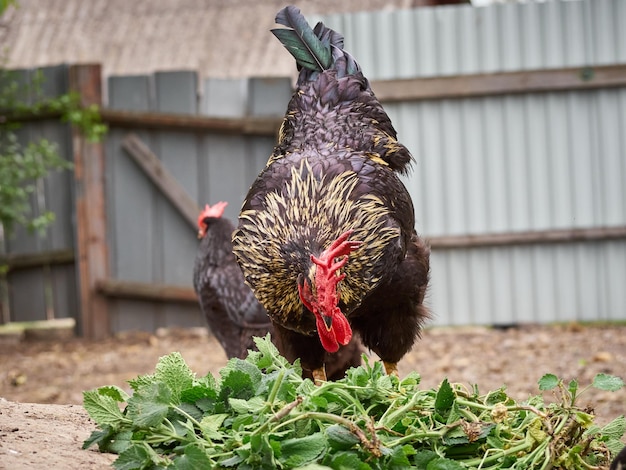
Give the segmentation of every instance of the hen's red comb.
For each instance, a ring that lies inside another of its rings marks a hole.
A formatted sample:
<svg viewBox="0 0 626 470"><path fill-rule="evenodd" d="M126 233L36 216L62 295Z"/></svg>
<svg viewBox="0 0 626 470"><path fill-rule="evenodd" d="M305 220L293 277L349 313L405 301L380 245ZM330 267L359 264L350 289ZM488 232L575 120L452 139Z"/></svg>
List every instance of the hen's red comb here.
<svg viewBox="0 0 626 470"><path fill-rule="evenodd" d="M203 227L203 220L208 217L217 218L222 217L224 210L228 203L223 201L221 201L211 206L208 204L206 204L204 209L198 217L198 226L201 230Z"/></svg>

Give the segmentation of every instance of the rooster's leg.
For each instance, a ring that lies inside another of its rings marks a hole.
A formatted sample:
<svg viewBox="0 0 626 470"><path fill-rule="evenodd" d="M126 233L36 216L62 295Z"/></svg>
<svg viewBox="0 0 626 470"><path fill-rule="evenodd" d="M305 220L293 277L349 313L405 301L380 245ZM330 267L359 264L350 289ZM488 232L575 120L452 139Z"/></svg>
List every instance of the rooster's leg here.
<svg viewBox="0 0 626 470"><path fill-rule="evenodd" d="M399 376L396 362L389 362L383 361L383 364L387 375L394 375L397 377Z"/></svg>
<svg viewBox="0 0 626 470"><path fill-rule="evenodd" d="M312 373L313 378L316 385L320 385L323 382L327 381L327 378L325 368L323 364L322 367L313 370Z"/></svg>

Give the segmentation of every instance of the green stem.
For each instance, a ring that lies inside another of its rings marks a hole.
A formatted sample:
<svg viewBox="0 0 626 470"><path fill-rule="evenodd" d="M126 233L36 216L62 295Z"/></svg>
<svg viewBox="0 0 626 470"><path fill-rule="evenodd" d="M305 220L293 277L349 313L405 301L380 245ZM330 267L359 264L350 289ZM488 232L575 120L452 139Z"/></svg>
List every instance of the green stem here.
<svg viewBox="0 0 626 470"><path fill-rule="evenodd" d="M413 433L394 440L393 441L385 442L385 447L391 448L405 443L416 439L419 440L427 439L440 438L445 434L439 431L427 431L425 432Z"/></svg>
<svg viewBox="0 0 626 470"><path fill-rule="evenodd" d="M518 452L523 451L529 448L532 443L526 442L502 451L495 453L488 457L486 455L482 457L469 460L460 460L465 465L471 467L475 467L479 465L482 467L485 463L490 463L508 455L514 454Z"/></svg>
<svg viewBox="0 0 626 470"><path fill-rule="evenodd" d="M378 422L377 427L393 427L396 423L401 417L403 415L414 407L416 402L420 398L420 394L414 394L408 402L394 411L388 412L393 409L390 406L387 411L383 415ZM389 414L387 417L387 412Z"/></svg>
<svg viewBox="0 0 626 470"><path fill-rule="evenodd" d="M283 367L279 372L279 373L271 391L268 397L268 403L271 407L272 406L284 379L285 374L285 370Z"/></svg>

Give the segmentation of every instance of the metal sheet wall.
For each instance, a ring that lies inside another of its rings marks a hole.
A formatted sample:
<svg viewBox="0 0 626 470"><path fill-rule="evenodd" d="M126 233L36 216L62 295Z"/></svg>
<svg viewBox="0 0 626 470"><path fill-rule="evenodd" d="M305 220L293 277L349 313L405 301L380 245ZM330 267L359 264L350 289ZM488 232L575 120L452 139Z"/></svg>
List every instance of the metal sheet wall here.
<svg viewBox="0 0 626 470"><path fill-rule="evenodd" d="M346 50L353 54L370 80L467 74L622 63L626 62L626 3L622 0L556 0L546 2L500 3L482 7L464 6L426 7L409 10L388 10L376 12L359 12L313 18L344 34Z"/></svg>
<svg viewBox="0 0 626 470"><path fill-rule="evenodd" d="M417 158L413 173L405 180L415 202L418 231L429 237L578 228L626 226L626 88L431 100L385 104L402 140ZM455 75L626 63L626 32L626 3L622 0L584 0L496 4L478 9L470 6L355 13L317 18L344 34L346 49L354 54L369 80ZM435 324L447 325L626 319L626 240L604 241L434 250L432 257L432 288L428 299L435 316Z"/></svg>

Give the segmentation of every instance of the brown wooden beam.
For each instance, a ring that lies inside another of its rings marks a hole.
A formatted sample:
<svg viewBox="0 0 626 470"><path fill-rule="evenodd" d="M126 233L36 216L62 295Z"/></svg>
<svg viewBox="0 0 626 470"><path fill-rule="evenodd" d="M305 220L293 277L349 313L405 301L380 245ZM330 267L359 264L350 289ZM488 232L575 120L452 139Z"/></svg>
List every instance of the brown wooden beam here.
<svg viewBox="0 0 626 470"><path fill-rule="evenodd" d="M175 129L190 131L217 132L223 134L235 134L269 136L275 136L283 119L267 117L249 118L218 118L205 116L150 112L138 112L103 109L101 112L102 120L110 126L126 128Z"/></svg>
<svg viewBox="0 0 626 470"><path fill-rule="evenodd" d="M507 233L449 236L438 236L427 238L432 249L458 249L480 247L487 247L555 243L566 243L586 241L599 241L626 238L626 226L608 227L531 231Z"/></svg>
<svg viewBox="0 0 626 470"><path fill-rule="evenodd" d="M111 279L102 279L97 282L97 291L108 297L150 301L167 302L180 302L193 303L197 304L198 300L195 291L191 288L187 288L179 286L155 284L137 282L123 281Z"/></svg>
<svg viewBox="0 0 626 470"><path fill-rule="evenodd" d="M106 299L96 292L96 280L108 277L108 263L105 197L105 163L104 146L102 142L94 143L87 141L78 129L73 129L74 176L76 189L75 193L77 248L77 269L79 277L79 289L80 309L79 330L86 338L95 339L107 337L110 333L110 327ZM102 105L101 66L96 64L70 66L69 71L69 82L70 90L78 92L83 106Z"/></svg>
<svg viewBox="0 0 626 470"><path fill-rule="evenodd" d="M578 90L626 86L626 65L617 65L613 66L583 67L483 74L445 76L377 81L372 81L371 86L380 102L392 102L431 99L453 98L539 92Z"/></svg>
<svg viewBox="0 0 626 470"><path fill-rule="evenodd" d="M37 253L35 253L0 255L0 266L6 265L9 271L39 267L46 265L55 265L70 264L74 263L75 259L74 251L70 249L71 250L60 250Z"/></svg>
<svg viewBox="0 0 626 470"><path fill-rule="evenodd" d="M159 159L141 139L136 134L128 134L122 142L122 146L128 153L148 177L167 198L186 221L194 230L198 229L197 222L197 218L200 212L200 208L176 179L164 166Z"/></svg>

